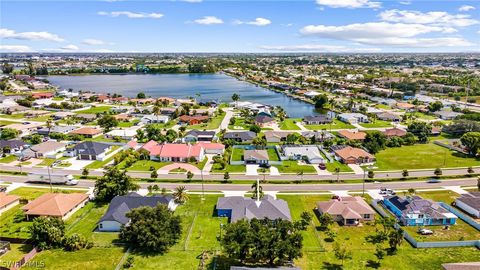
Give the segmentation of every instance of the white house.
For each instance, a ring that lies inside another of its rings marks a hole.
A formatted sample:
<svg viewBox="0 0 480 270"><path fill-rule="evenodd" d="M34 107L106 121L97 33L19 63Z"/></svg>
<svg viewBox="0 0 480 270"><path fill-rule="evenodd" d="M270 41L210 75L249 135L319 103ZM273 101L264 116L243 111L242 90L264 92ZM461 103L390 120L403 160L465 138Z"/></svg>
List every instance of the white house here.
<svg viewBox="0 0 480 270"><path fill-rule="evenodd" d="M350 123L350 124L365 123L369 122L368 118L367 116L360 113L343 113L338 115L338 119L343 122Z"/></svg>
<svg viewBox="0 0 480 270"><path fill-rule="evenodd" d="M144 115L141 119L140 121L145 124L158 123L166 123L169 121L169 117L165 115L156 115L152 114L150 115Z"/></svg>
<svg viewBox="0 0 480 270"><path fill-rule="evenodd" d="M469 192L471 193L462 194L462 196L456 199L455 203L457 207L477 218L480 218L480 192Z"/></svg>

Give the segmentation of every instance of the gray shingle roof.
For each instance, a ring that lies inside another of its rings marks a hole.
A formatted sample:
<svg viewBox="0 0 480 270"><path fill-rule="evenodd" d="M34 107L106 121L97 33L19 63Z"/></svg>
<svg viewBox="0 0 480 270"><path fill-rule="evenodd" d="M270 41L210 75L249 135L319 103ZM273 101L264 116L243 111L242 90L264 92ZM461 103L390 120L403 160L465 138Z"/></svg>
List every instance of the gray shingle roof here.
<svg viewBox="0 0 480 270"><path fill-rule="evenodd" d="M457 197L457 201L460 201L469 206L477 210L480 210L480 192L471 192L469 193L460 195L462 196L458 198Z"/></svg>
<svg viewBox="0 0 480 270"><path fill-rule="evenodd" d="M108 144L96 142L89 141L85 141L85 142L80 143L75 146L74 147L78 154L87 155L98 155L102 153L108 148L111 146Z"/></svg>
<svg viewBox="0 0 480 270"><path fill-rule="evenodd" d="M0 140L0 147L3 148L8 146L8 147L12 148L16 148L21 147L26 145L26 143L20 140Z"/></svg>
<svg viewBox="0 0 480 270"><path fill-rule="evenodd" d="M273 197L266 195L260 202L258 207L256 203L256 200L249 198L239 196L223 197L219 198L217 202L217 209L232 209L231 218L231 222L243 219L247 219L249 220L255 218L259 219L268 218L272 220L277 219L282 219L291 220L290 210L286 201L279 199L274 199Z"/></svg>
<svg viewBox="0 0 480 270"><path fill-rule="evenodd" d="M141 196L135 193L131 193L125 196L117 196L113 198L106 213L98 222L107 221L116 221L122 224L127 224L129 220L125 215L133 209L145 206L154 207L158 204L164 204L168 205L173 198L170 196L163 196L159 195L148 197Z"/></svg>
<svg viewBox="0 0 480 270"><path fill-rule="evenodd" d="M244 141L249 140L251 140L256 137L256 134L254 132L248 131L233 131L231 132L226 132L224 136L224 139L236 139L238 138Z"/></svg>

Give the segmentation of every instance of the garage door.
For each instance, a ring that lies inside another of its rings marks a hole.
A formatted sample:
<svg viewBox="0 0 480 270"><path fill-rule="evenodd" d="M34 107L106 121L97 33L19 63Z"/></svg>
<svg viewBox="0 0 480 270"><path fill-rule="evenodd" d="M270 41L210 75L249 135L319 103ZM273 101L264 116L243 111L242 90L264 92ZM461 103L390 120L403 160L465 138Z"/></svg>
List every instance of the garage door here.
<svg viewBox="0 0 480 270"><path fill-rule="evenodd" d="M88 155L80 155L80 159L85 160L89 160L90 158L90 156Z"/></svg>

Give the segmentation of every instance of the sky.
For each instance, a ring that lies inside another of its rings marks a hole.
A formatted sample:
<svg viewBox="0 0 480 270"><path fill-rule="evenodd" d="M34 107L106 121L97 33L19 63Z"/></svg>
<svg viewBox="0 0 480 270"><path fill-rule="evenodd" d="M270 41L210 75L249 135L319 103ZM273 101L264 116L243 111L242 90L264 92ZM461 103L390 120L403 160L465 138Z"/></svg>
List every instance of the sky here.
<svg viewBox="0 0 480 270"><path fill-rule="evenodd" d="M170 0L161 1L93 0L82 1L52 0L48 1L0 0L0 52L220 52L308 52L329 53L420 52L480 52L480 0L463 1L451 0L313 0L288 1Z"/></svg>

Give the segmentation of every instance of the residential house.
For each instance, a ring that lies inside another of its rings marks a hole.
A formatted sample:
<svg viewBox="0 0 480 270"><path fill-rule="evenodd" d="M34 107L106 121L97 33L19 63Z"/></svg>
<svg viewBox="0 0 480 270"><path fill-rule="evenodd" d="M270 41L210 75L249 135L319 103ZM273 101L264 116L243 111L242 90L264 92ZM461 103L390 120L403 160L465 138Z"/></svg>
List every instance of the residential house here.
<svg viewBox="0 0 480 270"><path fill-rule="evenodd" d="M239 143L251 143L252 141L256 136L257 135L253 132L251 131L229 131L224 134L224 140L233 140Z"/></svg>
<svg viewBox="0 0 480 270"><path fill-rule="evenodd" d="M315 116L306 116L303 118L303 122L308 125L314 125L327 124L332 123L332 118L331 118L327 115L317 115Z"/></svg>
<svg viewBox="0 0 480 270"><path fill-rule="evenodd" d="M377 118L384 121L397 122L399 122L403 119L398 115L393 113L387 112L383 112L376 114Z"/></svg>
<svg viewBox="0 0 480 270"><path fill-rule="evenodd" d="M342 113L337 116L339 120L343 122L352 124L363 123L368 123L369 121L368 117L366 115L359 113Z"/></svg>
<svg viewBox="0 0 480 270"><path fill-rule="evenodd" d="M459 208L468 213L476 218L480 218L480 192L468 192L470 193L463 194L458 198L455 201L455 206Z"/></svg>
<svg viewBox="0 0 480 270"><path fill-rule="evenodd" d="M406 226L418 226L441 225L455 225L457 217L439 204L431 200L427 200L417 196L406 197L392 196L386 196L383 201L384 206L393 213L402 224Z"/></svg>
<svg viewBox="0 0 480 270"><path fill-rule="evenodd" d="M137 129L127 128L123 129L114 129L105 134L104 136L109 139L120 138L126 140L130 140L134 138L137 134Z"/></svg>
<svg viewBox="0 0 480 270"><path fill-rule="evenodd" d="M77 114L70 112L58 111L60 112L56 112L52 114L54 120L59 120L74 116Z"/></svg>
<svg viewBox="0 0 480 270"><path fill-rule="evenodd" d="M209 154L220 155L224 153L225 149L225 145L224 145L220 143L202 142L197 143L204 149L205 153L205 154Z"/></svg>
<svg viewBox="0 0 480 270"><path fill-rule="evenodd" d="M75 115L75 118L80 120L84 123L86 123L94 121L97 119L97 115L95 114L90 114L80 113Z"/></svg>
<svg viewBox="0 0 480 270"><path fill-rule="evenodd" d="M278 143L286 141L288 135L295 133L296 132L282 131L275 131L269 130L264 132L265 137L268 143Z"/></svg>
<svg viewBox="0 0 480 270"><path fill-rule="evenodd" d="M362 197L358 196L348 196L346 197L340 197L333 199L329 201L325 201L317 202L317 210L320 215L326 213L332 216L333 220L347 226L354 226L358 225L362 222L367 221L375 221L375 212L365 201Z"/></svg>
<svg viewBox="0 0 480 270"><path fill-rule="evenodd" d="M361 131L354 131L346 130L342 130L338 132L338 136L339 136L348 140L356 140L363 141L366 137L366 133Z"/></svg>
<svg viewBox="0 0 480 270"><path fill-rule="evenodd" d="M76 193L71 193L67 194L63 193L46 193L22 207L22 211L23 210L28 220L32 220L34 218L42 216L53 217L61 218L62 220L66 220L78 210L80 209L88 202L89 198L88 194Z"/></svg>
<svg viewBox="0 0 480 270"><path fill-rule="evenodd" d="M399 128L390 128L392 129L387 129L382 133L387 137L402 137L406 135L407 133L408 132L404 130Z"/></svg>
<svg viewBox="0 0 480 270"><path fill-rule="evenodd" d="M151 160L156 160L164 162L187 162L193 159L197 161L203 160L205 153L205 151L201 144L193 144L195 145L187 144L160 144L154 140L148 142L140 148L146 150L149 155Z"/></svg>
<svg viewBox="0 0 480 270"><path fill-rule="evenodd" d="M56 126L56 125L49 128L47 127L42 127L42 128L37 130L37 132L39 135L48 136L53 133L60 133L65 134L70 132L78 128L77 126Z"/></svg>
<svg viewBox="0 0 480 270"><path fill-rule="evenodd" d="M203 123L208 122L209 118L209 116L203 115L196 115L192 116L188 115L183 115L179 117L179 124L195 125Z"/></svg>
<svg viewBox="0 0 480 270"><path fill-rule="evenodd" d="M215 131L209 131L191 130L187 132L183 138L183 141L186 142L209 142L215 139Z"/></svg>
<svg viewBox="0 0 480 270"><path fill-rule="evenodd" d="M21 137L29 135L36 133L37 129L43 124L39 123L32 123L26 122L24 123L14 123L10 124L0 127L0 130L7 129L13 129L18 131L19 135L19 137Z"/></svg>
<svg viewBox="0 0 480 270"><path fill-rule="evenodd" d="M441 119L444 120L452 120L458 117L459 116L463 115L463 113L451 111L442 111L444 110L440 111L434 112L434 116L435 115Z"/></svg>
<svg viewBox="0 0 480 270"><path fill-rule="evenodd" d="M167 123L169 120L169 116L165 115L157 115L151 114L149 115L144 115L140 120L141 122L145 124L160 123Z"/></svg>
<svg viewBox="0 0 480 270"><path fill-rule="evenodd" d="M222 197L218 199L216 206L217 214L220 217L228 217L230 222L235 222L244 219L250 220L254 218L259 219L263 219L267 218L271 220L281 219L286 220L291 220L290 210L286 201L280 199L276 199L266 194L262 199L258 200L241 196Z"/></svg>
<svg viewBox="0 0 480 270"><path fill-rule="evenodd" d="M397 102L395 105L396 108L408 111L411 111L415 109L415 105L408 103L401 102Z"/></svg>
<svg viewBox="0 0 480 270"><path fill-rule="evenodd" d="M284 156L291 160L302 160L306 161L311 164L324 164L325 160L321 154L317 145L282 145L281 148Z"/></svg>
<svg viewBox="0 0 480 270"><path fill-rule="evenodd" d="M36 93L32 93L32 98L37 99L41 99L52 98L54 97L54 93L50 92L38 92Z"/></svg>
<svg viewBox="0 0 480 270"><path fill-rule="evenodd" d="M269 158L267 150L258 150L254 149L256 150L244 150L244 160L245 164L268 164L269 160Z"/></svg>
<svg viewBox="0 0 480 270"><path fill-rule="evenodd" d="M98 230L108 232L119 232L122 226L127 226L130 220L126 215L129 212L134 209L141 207L155 207L159 204L166 205L171 211L175 210L176 205L172 196L171 195L165 196L161 195L147 196L142 196L133 192L124 196L115 196L110 203L107 211L98 222Z"/></svg>
<svg viewBox="0 0 480 270"><path fill-rule="evenodd" d="M22 156L26 157L39 158L47 158L56 159L62 156L64 151L66 150L66 143L63 143L55 141L48 141L35 145L31 146L30 148L26 149L22 152Z"/></svg>
<svg viewBox="0 0 480 270"><path fill-rule="evenodd" d="M254 120L254 123L259 126L262 127L270 127L276 124L276 120L273 118L269 116L265 115L257 115Z"/></svg>
<svg viewBox="0 0 480 270"><path fill-rule="evenodd" d="M128 114L124 113L121 113L113 116L117 121L124 122L129 122L134 118Z"/></svg>
<svg viewBox="0 0 480 270"><path fill-rule="evenodd" d="M77 156L77 159L84 160L98 160L103 161L106 157L106 153L111 150L111 145L104 143L88 141L84 141L76 145L72 148L68 150L70 156Z"/></svg>
<svg viewBox="0 0 480 270"><path fill-rule="evenodd" d="M331 133L324 130L319 130L321 131L305 131L301 133L303 137L312 140L313 137L315 141L316 142L321 142L335 138L335 135L331 134Z"/></svg>
<svg viewBox="0 0 480 270"><path fill-rule="evenodd" d="M375 161L375 157L371 154L362 149L344 145L335 145L331 147L331 148L335 155L337 159L341 162L345 164L366 164L371 163Z"/></svg>
<svg viewBox="0 0 480 270"><path fill-rule="evenodd" d="M25 148L26 144L24 141L20 140L14 140L0 140L0 148L3 152L4 153L16 153L21 151Z"/></svg>
<svg viewBox="0 0 480 270"><path fill-rule="evenodd" d="M68 134L79 135L81 135L87 138L93 138L101 135L102 133L102 131L98 129L90 127L82 127L80 128L72 131Z"/></svg>
<svg viewBox="0 0 480 270"><path fill-rule="evenodd" d="M19 204L19 201L20 197L15 195L10 195L4 192L0 192L0 215L15 206Z"/></svg>

